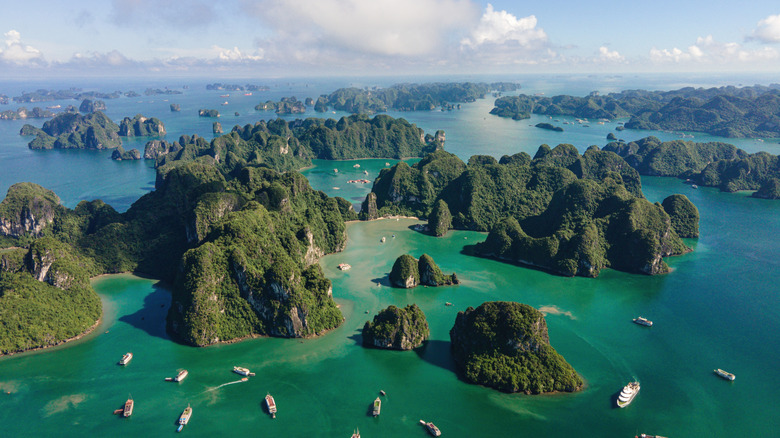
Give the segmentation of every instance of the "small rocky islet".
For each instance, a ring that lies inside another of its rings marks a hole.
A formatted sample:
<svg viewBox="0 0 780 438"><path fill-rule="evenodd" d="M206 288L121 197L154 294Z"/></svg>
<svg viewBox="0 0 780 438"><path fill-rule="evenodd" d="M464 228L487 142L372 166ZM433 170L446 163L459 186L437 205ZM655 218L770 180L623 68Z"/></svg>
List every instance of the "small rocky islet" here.
<svg viewBox="0 0 780 438"><path fill-rule="evenodd" d="M440 268L430 256L426 254L422 255L419 260L408 254L405 254L397 258L389 275L390 282L393 287L404 288L413 288L419 285L431 286L456 285L460 282L455 274L447 275L443 274Z"/></svg>

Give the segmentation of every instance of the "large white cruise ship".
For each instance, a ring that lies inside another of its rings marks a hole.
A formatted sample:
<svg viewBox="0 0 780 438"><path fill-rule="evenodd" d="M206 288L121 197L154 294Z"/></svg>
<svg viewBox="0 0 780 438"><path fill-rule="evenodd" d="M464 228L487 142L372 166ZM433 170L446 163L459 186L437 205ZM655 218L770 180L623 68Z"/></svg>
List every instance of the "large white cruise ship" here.
<svg viewBox="0 0 780 438"><path fill-rule="evenodd" d="M617 407L622 408L628 406L633 400L640 390L640 386L639 382L630 382L623 388L617 400Z"/></svg>

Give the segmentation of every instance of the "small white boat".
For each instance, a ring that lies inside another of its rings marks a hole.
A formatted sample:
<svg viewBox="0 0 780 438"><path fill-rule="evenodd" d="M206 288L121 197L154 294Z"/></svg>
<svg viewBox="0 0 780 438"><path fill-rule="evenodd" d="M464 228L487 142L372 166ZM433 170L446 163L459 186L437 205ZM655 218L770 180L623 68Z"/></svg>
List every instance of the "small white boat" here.
<svg viewBox="0 0 780 438"><path fill-rule="evenodd" d="M241 375L246 376L253 376L256 374L249 371L251 370L243 367L234 366L233 371L234 372Z"/></svg>
<svg viewBox="0 0 780 438"><path fill-rule="evenodd" d="M343 271L351 269L351 265L350 265L346 263L342 263L337 266L339 270L341 270Z"/></svg>
<svg viewBox="0 0 780 438"><path fill-rule="evenodd" d="M122 357L118 363L120 365L126 365L132 360L133 356L134 355L130 352L129 352L122 356Z"/></svg>
<svg viewBox="0 0 780 438"><path fill-rule="evenodd" d="M653 326L653 322L641 316L637 317L639 318L635 318L634 317L633 322L639 325L648 326L646 327L651 327Z"/></svg>
<svg viewBox="0 0 780 438"><path fill-rule="evenodd" d="M268 410L269 414L274 418L276 417L277 409L274 398L269 393L265 396L265 400Z"/></svg>
<svg viewBox="0 0 780 438"><path fill-rule="evenodd" d="M735 379L735 375L729 372L725 371L721 369L717 369L713 372L717 375L722 378L730 381L734 381Z"/></svg>
<svg viewBox="0 0 780 438"><path fill-rule="evenodd" d="M638 393L640 389L640 383L635 381L627 384L622 390L617 400L617 405L619 408L623 408L627 406L631 403Z"/></svg>
<svg viewBox="0 0 780 438"><path fill-rule="evenodd" d="M431 422L425 422L424 420L420 420L419 423L424 426L429 433L433 436L437 437L441 436L441 431Z"/></svg>

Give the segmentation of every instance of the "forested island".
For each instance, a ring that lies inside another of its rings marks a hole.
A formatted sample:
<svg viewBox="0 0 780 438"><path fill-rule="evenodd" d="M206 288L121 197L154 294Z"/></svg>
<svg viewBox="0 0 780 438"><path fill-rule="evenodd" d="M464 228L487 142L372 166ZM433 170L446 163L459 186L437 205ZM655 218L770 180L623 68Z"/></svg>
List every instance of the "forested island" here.
<svg viewBox="0 0 780 438"><path fill-rule="evenodd" d="M448 275L443 274L440 268L430 256L426 254L422 255L419 260L408 254L405 254L398 257L395 262L389 275L390 282L393 287L404 288L413 288L419 285L432 286L454 285L460 283L455 273Z"/></svg>
<svg viewBox="0 0 780 438"><path fill-rule="evenodd" d="M499 161L487 156L473 156L467 164L454 155L442 150L430 154L412 167L402 162L381 171L359 214L363 220L390 215L429 217L429 228L439 235L445 232L441 217L454 228L490 232L485 242L465 249L472 254L537 267L559 274L596 277L604 266L635 273L656 274L668 272L668 267L662 258L691 251L679 238L691 236L683 229L676 230L671 216L682 210L666 211L661 205L648 202L642 195L639 173L615 153L591 147L582 155L571 145L562 144L552 149L543 144L533 158L524 153L502 157Z"/></svg>
<svg viewBox="0 0 780 438"><path fill-rule="evenodd" d="M366 321L362 331L363 345L368 347L398 350L410 350L419 346L430 337L430 330L424 313L415 303L402 308L391 305L374 316L373 321Z"/></svg>
<svg viewBox="0 0 780 438"><path fill-rule="evenodd" d="M687 87L671 91L628 90L601 96L596 91L584 97L564 95L549 97L532 95L505 96L497 99L490 114L517 119L529 118L530 114L565 115L581 118L600 119L631 118L625 125L625 129L645 129L696 132L703 132L723 137L780 137L780 84L773 84L769 86L702 88Z"/></svg>
<svg viewBox="0 0 780 438"><path fill-rule="evenodd" d="M764 152L750 154L730 144L718 142L699 143L681 140L662 142L656 137L651 136L630 143L612 142L605 146L603 150L614 152L622 157L642 175L659 176L667 176L687 179L700 186L716 187L723 191L732 192L742 190L755 190L752 196L769 199L780 199L780 157Z"/></svg>
<svg viewBox="0 0 780 438"><path fill-rule="evenodd" d="M16 110L7 110L0 112L0 120L13 120L33 118L50 118L54 116L54 112L47 109L43 109L39 107L34 107L31 111L24 107L21 107Z"/></svg>
<svg viewBox="0 0 780 438"><path fill-rule="evenodd" d="M203 160L213 161L223 172L228 173L245 164L268 166L281 171L296 170L310 166L313 159L395 158L418 157L443 147L444 132L438 132L434 135L424 133L421 129L405 120L382 115L369 118L365 115L352 115L338 120L309 118L290 122L280 119L259 122L253 125L235 126L230 133L214 138L211 142L197 136L183 136L177 141L171 142L155 140L147 143L144 158L156 160L156 166L160 174L164 174L170 166L184 161Z"/></svg>
<svg viewBox="0 0 780 438"><path fill-rule="evenodd" d="M528 305L512 302L486 302L475 309L470 307L465 311L459 312L450 334L452 354L459 376L468 382L487 386L505 392L523 392L529 394L537 394L551 392L571 392L581 390L584 381L565 359L551 346L545 319L542 313Z"/></svg>
<svg viewBox="0 0 780 438"><path fill-rule="evenodd" d="M100 110L83 115L76 112L64 112L45 122L40 129L26 123L20 130L20 135L36 137L27 144L32 149L112 149L121 146L121 136L150 136L165 135L165 129L163 124L158 118L147 118L139 114L132 119L125 117L118 126Z"/></svg>
<svg viewBox="0 0 780 438"><path fill-rule="evenodd" d="M4 337L3 353L57 344L87 331L100 316L100 301L87 280L92 276L108 273L133 272L158 278L172 284L172 305L166 322L170 333L179 341L196 346L262 335L289 337L315 336L340 325L343 317L332 299L331 285L317 263L320 256L342 250L346 240L346 221L358 219L350 203L342 198L331 198L311 188L305 177L293 171L282 173L274 169L295 170L308 163L316 150L325 155L338 144L350 156L408 153L437 148L437 139L400 118L354 116L338 120L272 121L239 127L209 143L197 136L184 136L172 145L156 139L145 153L158 161L156 189L140 198L123 214L101 201L82 202L74 209L64 208L52 192L31 183L14 184L0 207L0 267L0 314L6 316L20 308L42 317L28 317ZM98 112L76 117L101 117ZM56 317L49 315L56 304ZM283 159L297 155L296 161ZM44 300L36 304L34 295Z"/></svg>
<svg viewBox="0 0 780 438"><path fill-rule="evenodd" d="M273 111L277 114L303 114L306 110L306 104L293 96L291 97L284 97L279 100L281 101L275 102L270 100L255 106L254 109L258 111Z"/></svg>
<svg viewBox="0 0 780 438"><path fill-rule="evenodd" d="M384 112L390 109L402 111L431 110L439 106L445 106L450 103L460 103L471 102L483 97L491 91L514 91L520 88L518 84L509 82L481 83L464 82L457 83L396 84L386 88L374 88L368 89L354 88L341 88L326 96L321 96L315 103L315 110L321 112L326 111L330 108L353 113L373 113Z"/></svg>

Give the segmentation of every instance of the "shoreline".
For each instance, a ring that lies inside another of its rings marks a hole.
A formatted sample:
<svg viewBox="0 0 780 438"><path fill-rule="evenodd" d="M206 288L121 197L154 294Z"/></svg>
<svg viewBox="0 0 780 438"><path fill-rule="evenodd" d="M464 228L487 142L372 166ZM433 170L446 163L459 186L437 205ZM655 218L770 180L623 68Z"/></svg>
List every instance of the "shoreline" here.
<svg viewBox="0 0 780 438"><path fill-rule="evenodd" d="M358 219L349 221L345 221L345 224L351 224L363 222L370 222L382 220L387 219L410 219L420 221L422 220L418 217L413 216L395 215L387 216L379 217L375 219L366 220L362 220Z"/></svg>
<svg viewBox="0 0 780 438"><path fill-rule="evenodd" d="M60 346L69 342L78 340L94 332L97 328L103 321L103 314L90 328L78 335L58 342L50 345L42 346L0 354L0 358L13 355L43 350L54 347Z"/></svg>

